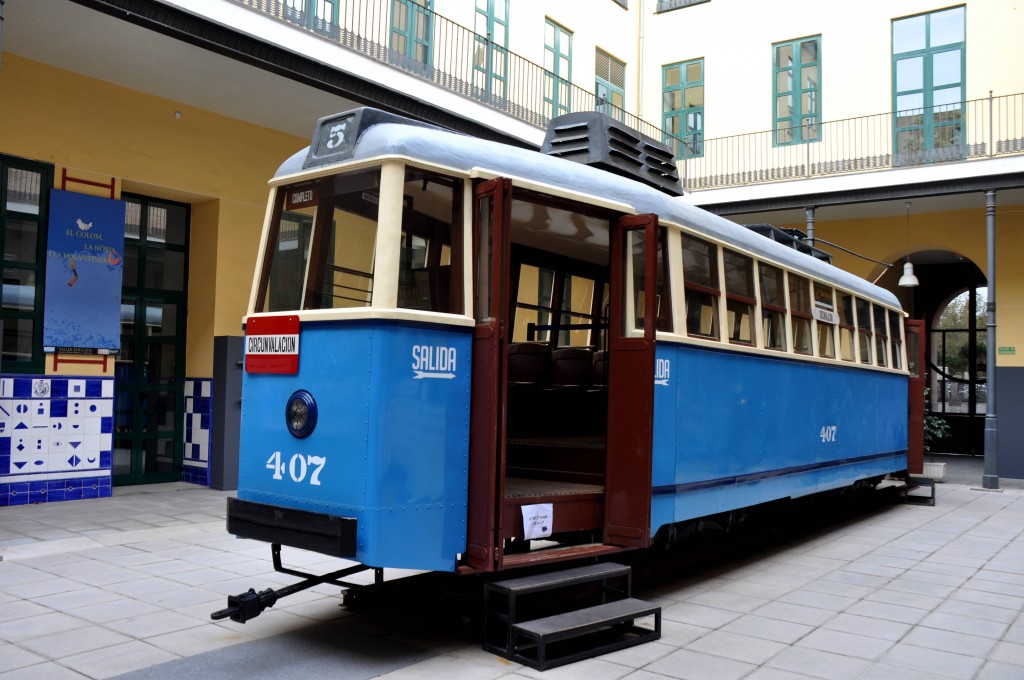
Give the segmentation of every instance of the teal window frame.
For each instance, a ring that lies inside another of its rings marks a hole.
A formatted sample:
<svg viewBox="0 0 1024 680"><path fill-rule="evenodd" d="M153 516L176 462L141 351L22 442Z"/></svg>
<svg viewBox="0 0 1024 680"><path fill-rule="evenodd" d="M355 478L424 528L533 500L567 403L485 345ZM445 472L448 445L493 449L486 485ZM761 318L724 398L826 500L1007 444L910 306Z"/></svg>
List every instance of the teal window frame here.
<svg viewBox="0 0 1024 680"><path fill-rule="evenodd" d="M897 164L917 164L923 162L961 159L966 153L964 134L966 94L966 4L892 20L892 72L893 148ZM936 19L954 19L960 13L959 40L944 41L942 35L952 25L932 27ZM910 49L897 50L907 42L915 42L912 33L923 31L923 41ZM953 81L942 73L954 68L959 76Z"/></svg>
<svg viewBox="0 0 1024 680"><path fill-rule="evenodd" d="M545 29L543 114L548 120L571 111L572 38L572 32L550 19L545 19Z"/></svg>
<svg viewBox="0 0 1024 680"><path fill-rule="evenodd" d="M773 122L773 146L785 146L821 141L821 119L822 45L821 34L777 43L772 45L772 72L773 94L772 102ZM813 44L813 54L807 48ZM791 58L785 59L787 53Z"/></svg>
<svg viewBox="0 0 1024 680"><path fill-rule="evenodd" d="M620 121L624 121L625 109L625 99L624 82L617 83L598 74L595 79L596 110ZM602 62L602 56L608 63L610 71L612 66L617 66L622 73L624 81L625 63L597 47L596 52L595 67ZM609 76L613 75L609 72Z"/></svg>
<svg viewBox="0 0 1024 680"><path fill-rule="evenodd" d="M705 66L704 57L662 66L663 111L662 116L664 134L663 141L673 147L676 159L699 158L704 156L704 88ZM699 67L699 73L695 72L695 67Z"/></svg>
<svg viewBox="0 0 1024 680"><path fill-rule="evenodd" d="M433 25L434 21L433 0L391 0L391 24L389 34L389 46L392 51L413 62L428 66L432 66L433 48ZM404 26L398 22L404 16Z"/></svg>
<svg viewBox="0 0 1024 680"><path fill-rule="evenodd" d="M3 323L2 354L0 369L6 374L43 374L45 367L45 358L42 345L42 335L49 196L53 183L54 171L51 165L0 154L0 251L3 255L2 267L3 279L3 302L0 306L0 319ZM8 186L11 169L39 174L39 194L36 212L22 210L10 200L13 189ZM28 226L34 225L36 241L33 253L35 260L17 259L8 252L14 232L10 225L15 219ZM31 348L28 359L11 359L8 339L13 337L17 341L15 323L31 322ZM32 308L9 308L7 296L14 293L17 279L27 274L34 279Z"/></svg>
<svg viewBox="0 0 1024 680"><path fill-rule="evenodd" d="M338 8L339 0L283 0L282 5L285 20L305 27L315 32L334 38L339 36Z"/></svg>
<svg viewBox="0 0 1024 680"><path fill-rule="evenodd" d="M487 96L507 99L508 95L509 54L508 47L509 0L476 0L475 21L475 44L473 64L474 86L484 91Z"/></svg>

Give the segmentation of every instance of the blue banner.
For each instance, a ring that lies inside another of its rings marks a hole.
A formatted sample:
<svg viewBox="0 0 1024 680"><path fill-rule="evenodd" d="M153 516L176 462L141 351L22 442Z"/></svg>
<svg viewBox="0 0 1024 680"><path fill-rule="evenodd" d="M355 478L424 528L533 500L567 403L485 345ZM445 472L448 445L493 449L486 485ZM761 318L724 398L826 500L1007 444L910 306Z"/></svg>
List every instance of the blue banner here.
<svg viewBox="0 0 1024 680"><path fill-rule="evenodd" d="M126 205L123 201L52 189L50 196L50 206L47 248L43 333L43 345L48 350L70 348L118 351L120 344L120 315Z"/></svg>

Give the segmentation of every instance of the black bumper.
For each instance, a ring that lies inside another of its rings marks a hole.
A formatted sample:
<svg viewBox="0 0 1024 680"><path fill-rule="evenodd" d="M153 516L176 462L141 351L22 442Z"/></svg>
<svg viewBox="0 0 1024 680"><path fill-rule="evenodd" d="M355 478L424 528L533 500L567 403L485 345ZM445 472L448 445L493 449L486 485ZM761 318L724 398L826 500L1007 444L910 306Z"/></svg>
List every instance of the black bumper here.
<svg viewBox="0 0 1024 680"><path fill-rule="evenodd" d="M347 518L256 503L235 498L227 498L227 532L238 536L316 552L336 557L353 558L356 554L357 519Z"/></svg>

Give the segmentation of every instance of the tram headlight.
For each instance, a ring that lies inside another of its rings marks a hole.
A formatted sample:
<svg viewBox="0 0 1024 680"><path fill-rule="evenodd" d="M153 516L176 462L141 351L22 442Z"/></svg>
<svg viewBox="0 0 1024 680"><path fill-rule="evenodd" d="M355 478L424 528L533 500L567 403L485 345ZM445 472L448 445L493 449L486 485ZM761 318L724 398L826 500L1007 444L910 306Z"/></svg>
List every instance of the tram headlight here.
<svg viewBox="0 0 1024 680"><path fill-rule="evenodd" d="M285 419L289 432L297 438L304 438L309 436L315 428L317 421L317 405L312 395L307 390L298 390L291 395L286 405Z"/></svg>

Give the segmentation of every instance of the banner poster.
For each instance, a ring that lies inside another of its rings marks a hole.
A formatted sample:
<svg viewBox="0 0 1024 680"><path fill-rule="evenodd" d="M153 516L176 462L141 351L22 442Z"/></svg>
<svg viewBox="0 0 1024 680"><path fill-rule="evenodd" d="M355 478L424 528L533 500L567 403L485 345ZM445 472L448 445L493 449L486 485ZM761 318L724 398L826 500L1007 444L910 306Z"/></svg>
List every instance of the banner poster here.
<svg viewBox="0 0 1024 680"><path fill-rule="evenodd" d="M51 190L47 248L43 332L43 344L46 351L71 351L81 349L118 351L120 343L120 316L126 206L124 201L59 190Z"/></svg>

